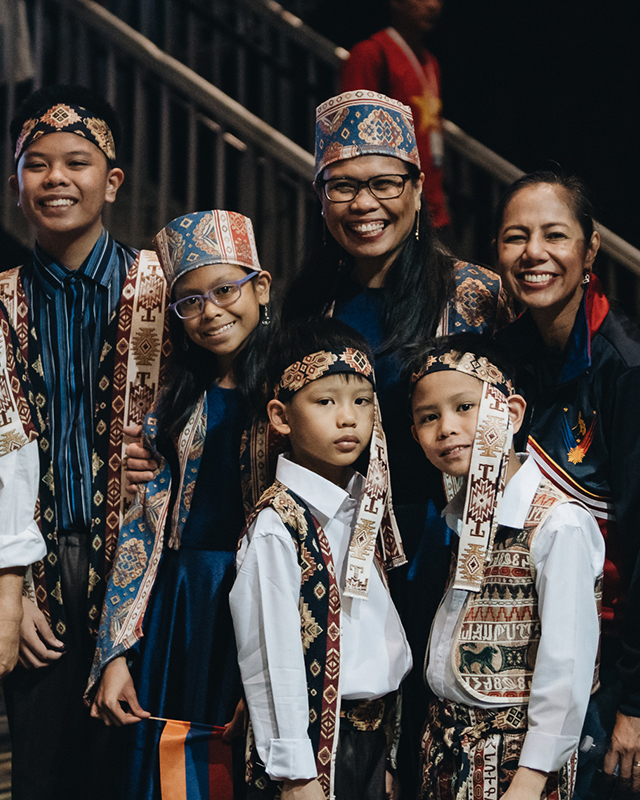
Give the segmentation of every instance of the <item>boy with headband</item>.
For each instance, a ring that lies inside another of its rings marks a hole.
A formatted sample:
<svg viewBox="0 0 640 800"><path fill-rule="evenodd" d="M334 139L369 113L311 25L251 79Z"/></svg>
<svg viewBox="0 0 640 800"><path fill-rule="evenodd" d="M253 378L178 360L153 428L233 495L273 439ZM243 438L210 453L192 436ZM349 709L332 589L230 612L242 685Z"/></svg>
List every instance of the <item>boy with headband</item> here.
<svg viewBox="0 0 640 800"><path fill-rule="evenodd" d="M380 422L369 349L361 337L338 320L318 319L293 326L282 333L270 371L276 394L267 407L272 426L291 441L291 455L279 457L275 482L257 505L238 552L238 573L230 598L242 677L251 719L250 797L273 797L282 781L282 799L317 800L383 797L388 752L386 731L396 714L396 691L411 666L411 654L401 623L388 591L384 570L405 562L390 500L385 438ZM367 480L351 467L370 444Z"/></svg>
<svg viewBox="0 0 640 800"><path fill-rule="evenodd" d="M1 276L1 296L14 325L32 389L34 420L40 431L39 521L48 552L27 576L20 650L22 663L5 683L12 744L12 795L17 800L118 796L109 779L116 780L117 768L105 770L105 763L118 761L107 747L111 733L90 717L82 699L91 663L104 592L118 536L123 507L120 489L123 427L141 421L158 388L163 342L165 281L154 253L136 252L114 241L101 223L104 205L115 201L124 174L116 164L117 120L109 104L84 87L54 86L37 91L23 103L11 125L16 170L9 182L36 238L30 262Z"/></svg>
<svg viewBox="0 0 640 800"><path fill-rule="evenodd" d="M543 478L534 461L516 455L510 440L520 426L526 405L524 399L514 393L511 381L492 345L479 336L463 335L442 340L415 356L411 380L413 433L428 459L450 479L462 479L464 485L444 510L448 525L460 537L454 571L432 627L425 677L436 696L430 706L423 742L422 797L437 800L465 797L567 800L572 796L578 742L591 688L597 683L598 613L604 550L597 526L587 509L564 495Z"/></svg>

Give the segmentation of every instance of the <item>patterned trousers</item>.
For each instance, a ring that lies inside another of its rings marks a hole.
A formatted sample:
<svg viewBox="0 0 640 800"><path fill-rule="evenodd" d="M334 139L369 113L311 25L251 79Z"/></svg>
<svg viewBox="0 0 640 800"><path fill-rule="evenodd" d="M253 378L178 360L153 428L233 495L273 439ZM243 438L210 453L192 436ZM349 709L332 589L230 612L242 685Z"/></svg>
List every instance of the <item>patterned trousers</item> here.
<svg viewBox="0 0 640 800"><path fill-rule="evenodd" d="M528 724L527 707L519 706L496 710L475 709L448 701L434 700L430 703L427 721L422 739L420 800L495 800L501 797L509 786L518 767L519 758ZM576 759L575 753L559 772L550 774L541 800L571 800L575 781Z"/></svg>

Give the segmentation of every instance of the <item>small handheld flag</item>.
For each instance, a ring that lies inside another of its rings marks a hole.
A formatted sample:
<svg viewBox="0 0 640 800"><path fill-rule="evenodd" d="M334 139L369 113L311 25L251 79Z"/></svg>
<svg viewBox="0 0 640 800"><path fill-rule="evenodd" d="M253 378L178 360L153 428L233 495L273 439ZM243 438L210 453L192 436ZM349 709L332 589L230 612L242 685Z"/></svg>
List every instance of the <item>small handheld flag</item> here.
<svg viewBox="0 0 640 800"><path fill-rule="evenodd" d="M232 759L230 744L222 739L225 728L167 719L159 742L159 759L162 800L233 800Z"/></svg>

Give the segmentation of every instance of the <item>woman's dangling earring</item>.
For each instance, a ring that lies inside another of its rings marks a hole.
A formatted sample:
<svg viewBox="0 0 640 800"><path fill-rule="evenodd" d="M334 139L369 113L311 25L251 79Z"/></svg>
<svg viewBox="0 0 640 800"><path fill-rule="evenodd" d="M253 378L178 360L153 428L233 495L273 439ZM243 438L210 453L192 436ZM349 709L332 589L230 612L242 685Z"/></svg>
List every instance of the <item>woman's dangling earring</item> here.
<svg viewBox="0 0 640 800"><path fill-rule="evenodd" d="M269 303L260 306L260 318L261 324L267 326L271 324L271 319L269 311Z"/></svg>
<svg viewBox="0 0 640 800"><path fill-rule="evenodd" d="M324 219L324 213L323 215L323 247L326 247L327 243L327 229L326 222Z"/></svg>
<svg viewBox="0 0 640 800"><path fill-rule="evenodd" d="M183 335L182 350L186 352L187 351L189 350L189 338L185 331Z"/></svg>
<svg viewBox="0 0 640 800"><path fill-rule="evenodd" d="M590 283L591 275L590 271L586 270L584 274L581 284L582 286L586 286Z"/></svg>
<svg viewBox="0 0 640 800"><path fill-rule="evenodd" d="M419 240L419 229L420 221L419 212L420 211L416 210L415 234L415 238L418 242Z"/></svg>

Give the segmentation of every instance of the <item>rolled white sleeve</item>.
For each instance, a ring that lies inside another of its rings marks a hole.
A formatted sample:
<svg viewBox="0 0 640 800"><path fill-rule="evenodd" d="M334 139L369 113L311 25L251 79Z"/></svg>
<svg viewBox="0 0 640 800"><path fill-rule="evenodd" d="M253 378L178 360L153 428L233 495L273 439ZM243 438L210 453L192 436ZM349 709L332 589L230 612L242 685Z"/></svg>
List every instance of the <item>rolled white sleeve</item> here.
<svg viewBox="0 0 640 800"><path fill-rule="evenodd" d="M306 674L300 632L299 604L301 573L294 544L290 535L275 512L268 508L259 514L238 555L238 572L230 597L241 674L255 736L258 754L271 778L296 780L317 778L315 758L308 734L309 715Z"/></svg>
<svg viewBox="0 0 640 800"><path fill-rule="evenodd" d="M26 566L44 557L46 550L45 543L34 519L34 513L38 494L39 476L39 467L38 444L34 440L17 450L0 457L0 568L17 567Z"/></svg>
<svg viewBox="0 0 640 800"><path fill-rule="evenodd" d="M578 744L591 689L599 638L599 624L593 586L604 565L604 541L595 521L586 509L574 504L566 503L556 508L535 537L533 554L536 570L536 584L542 632L533 675L528 712L529 724L520 758L520 765L546 772L557 770L568 760Z"/></svg>

